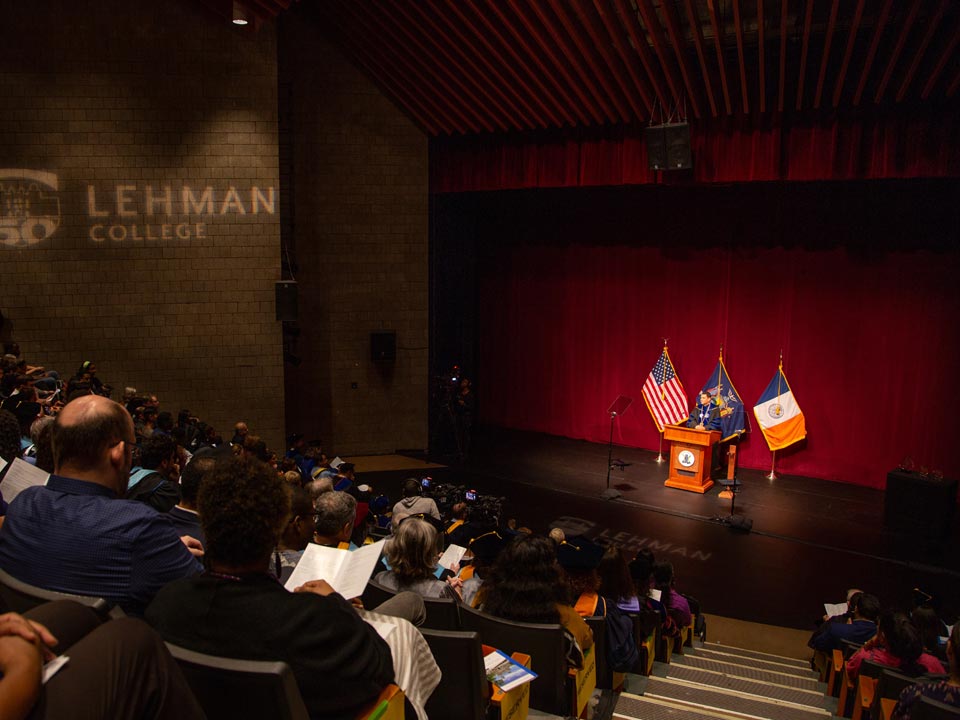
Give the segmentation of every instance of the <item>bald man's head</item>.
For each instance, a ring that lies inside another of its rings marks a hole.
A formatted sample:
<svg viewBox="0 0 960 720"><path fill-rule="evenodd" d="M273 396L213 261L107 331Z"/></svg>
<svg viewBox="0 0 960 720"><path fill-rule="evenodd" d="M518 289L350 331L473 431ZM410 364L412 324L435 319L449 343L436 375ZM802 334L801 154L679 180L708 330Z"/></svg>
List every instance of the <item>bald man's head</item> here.
<svg viewBox="0 0 960 720"><path fill-rule="evenodd" d="M95 394L78 398L67 404L58 415L53 427L52 442L55 466L58 472L63 465L78 470L92 470L103 464L110 449L123 440L131 446L135 443L134 427L130 416L122 406L107 398Z"/></svg>

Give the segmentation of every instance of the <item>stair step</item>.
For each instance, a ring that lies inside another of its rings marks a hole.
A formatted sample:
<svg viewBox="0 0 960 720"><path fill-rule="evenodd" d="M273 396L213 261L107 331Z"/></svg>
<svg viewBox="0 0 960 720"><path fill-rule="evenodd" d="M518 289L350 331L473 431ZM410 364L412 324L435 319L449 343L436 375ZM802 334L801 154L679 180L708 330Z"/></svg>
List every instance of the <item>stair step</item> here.
<svg viewBox="0 0 960 720"><path fill-rule="evenodd" d="M613 720L715 720L722 719L727 720L732 717L728 714L705 708L696 708L675 703L658 698L644 697L627 693L621 693L613 714Z"/></svg>
<svg viewBox="0 0 960 720"><path fill-rule="evenodd" d="M740 656L781 663L796 667L809 669L809 661L752 650L745 649L713 642L706 642L703 647L708 650L714 650L728 654L740 655Z"/></svg>
<svg viewBox="0 0 960 720"><path fill-rule="evenodd" d="M662 699L696 709L748 718L763 718L767 720L829 720L830 716L829 712L822 708L766 697L758 697L743 691L738 692L718 687L704 687L672 679L650 678L644 696L649 699Z"/></svg>
<svg viewBox="0 0 960 720"><path fill-rule="evenodd" d="M775 671L734 662L715 659L716 658L690 654L674 658L674 664L721 673L725 675L771 683L776 685L815 691L822 694L825 689L816 677L803 677L791 672Z"/></svg>
<svg viewBox="0 0 960 720"><path fill-rule="evenodd" d="M824 695L821 691L796 688L761 680L730 676L722 673L681 664L671 664L668 674L668 678L711 688L727 690L808 707L819 711L823 709L825 700Z"/></svg>
<svg viewBox="0 0 960 720"><path fill-rule="evenodd" d="M817 673L810 669L809 662L801 666L796 664L779 661L763 660L717 649L713 647L698 647L695 656L706 657L723 662L738 663L758 669L794 674L800 677L818 677Z"/></svg>

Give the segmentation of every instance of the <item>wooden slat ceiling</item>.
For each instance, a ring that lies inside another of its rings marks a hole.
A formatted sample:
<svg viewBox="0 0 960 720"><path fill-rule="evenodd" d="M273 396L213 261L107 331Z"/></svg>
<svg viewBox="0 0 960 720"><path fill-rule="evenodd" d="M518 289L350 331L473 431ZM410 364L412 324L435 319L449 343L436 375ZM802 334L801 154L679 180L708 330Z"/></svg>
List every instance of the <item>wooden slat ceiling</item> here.
<svg viewBox="0 0 960 720"><path fill-rule="evenodd" d="M960 112L960 0L301 0L293 21L318 22L331 39L427 133L434 136L647 123L745 116L812 114L857 109L858 113L897 108ZM251 14L255 27L289 9L297 0L199 0L223 15L230 15L235 2Z"/></svg>
<svg viewBox="0 0 960 720"><path fill-rule="evenodd" d="M941 0L301 0L296 16L319 22L331 39L431 136L705 119L739 115L802 114L857 108L866 110L898 106L956 112L960 69L960 1ZM242 0L274 14L290 4L290 0Z"/></svg>

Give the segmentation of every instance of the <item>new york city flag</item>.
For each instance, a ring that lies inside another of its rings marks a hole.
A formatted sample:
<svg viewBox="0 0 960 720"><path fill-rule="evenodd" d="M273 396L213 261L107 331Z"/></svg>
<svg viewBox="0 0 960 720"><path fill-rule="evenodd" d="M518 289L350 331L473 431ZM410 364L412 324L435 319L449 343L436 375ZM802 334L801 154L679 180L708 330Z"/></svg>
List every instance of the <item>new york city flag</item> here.
<svg viewBox="0 0 960 720"><path fill-rule="evenodd" d="M805 420L784 374L781 364L767 388L761 396L754 408L754 414L771 451L783 449L805 438L806 436Z"/></svg>
<svg viewBox="0 0 960 720"><path fill-rule="evenodd" d="M702 393L708 393L716 404L720 412L722 439L724 441L741 435L748 430L746 415L743 403L729 377L721 356L714 371L701 390Z"/></svg>

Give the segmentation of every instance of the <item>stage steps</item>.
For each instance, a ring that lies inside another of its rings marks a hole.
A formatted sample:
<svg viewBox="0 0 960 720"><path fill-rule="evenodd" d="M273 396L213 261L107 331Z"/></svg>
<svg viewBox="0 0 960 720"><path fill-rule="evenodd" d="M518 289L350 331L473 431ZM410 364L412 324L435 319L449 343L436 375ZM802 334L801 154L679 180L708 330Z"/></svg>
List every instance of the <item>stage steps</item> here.
<svg viewBox="0 0 960 720"><path fill-rule="evenodd" d="M655 663L653 675L648 678L631 677L614 710L613 717L622 720L708 720L712 718L731 720L829 720L832 714L822 685L805 661L714 643L698 644L693 648L685 648L683 655L674 654L670 664Z"/></svg>

